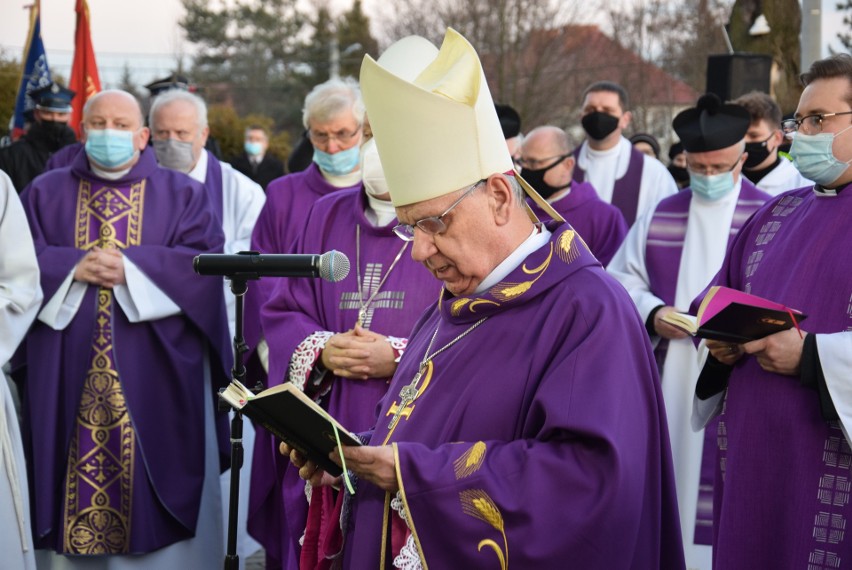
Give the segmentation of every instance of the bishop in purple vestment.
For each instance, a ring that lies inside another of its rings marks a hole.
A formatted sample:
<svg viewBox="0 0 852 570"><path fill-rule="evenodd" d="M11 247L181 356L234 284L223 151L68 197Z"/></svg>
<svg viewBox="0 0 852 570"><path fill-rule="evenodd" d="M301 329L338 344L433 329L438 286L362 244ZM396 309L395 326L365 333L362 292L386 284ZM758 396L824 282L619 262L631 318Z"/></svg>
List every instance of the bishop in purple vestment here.
<svg viewBox="0 0 852 570"><path fill-rule="evenodd" d="M758 210L737 235L713 284L727 286L781 303L808 315L799 327L742 345L706 341L710 354L696 388L696 422L720 414L714 504L714 569L779 568L838 569L852 565L852 537L847 536L852 515L850 487L852 406L849 387L852 369L852 258L845 250L852 241L852 105L852 55L842 54L815 62L802 79L805 86L794 119L784 124L785 131L796 134L790 152L797 169L818 185L783 193Z"/></svg>
<svg viewBox="0 0 852 570"><path fill-rule="evenodd" d="M524 208L524 193L533 194L526 183L506 174L511 163L476 52L460 34L448 29L440 54L412 83L396 77L368 57L362 67L361 80L373 130L400 223L396 234L411 243L412 257L425 265L444 286L439 302L418 321L368 437L370 446L343 448L346 464L357 476L342 564L344 568L562 568L684 568L665 415L653 356L641 322L625 290L606 274L574 229L565 223L533 224ZM301 475L315 484L330 483L329 477L293 453Z"/></svg>
<svg viewBox="0 0 852 570"><path fill-rule="evenodd" d="M224 385L231 362L221 282L196 276L191 269L194 255L222 251L223 235L203 187L182 174L159 168L147 141L138 105L127 92L105 91L86 108L87 147L68 168L55 169L37 178L22 196L36 246L46 303L27 339L25 359L28 366L24 395L36 546L63 554L90 556L145 554L196 535L205 469L205 441L213 435L205 429L205 408L214 405L210 385ZM207 538L221 545L221 535Z"/></svg>

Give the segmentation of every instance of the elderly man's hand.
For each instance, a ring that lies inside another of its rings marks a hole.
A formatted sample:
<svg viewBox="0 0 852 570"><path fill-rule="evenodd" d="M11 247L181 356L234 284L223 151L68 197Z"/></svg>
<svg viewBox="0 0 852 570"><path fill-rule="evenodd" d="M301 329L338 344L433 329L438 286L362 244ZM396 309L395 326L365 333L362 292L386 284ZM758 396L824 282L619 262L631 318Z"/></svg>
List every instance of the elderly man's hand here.
<svg viewBox="0 0 852 570"><path fill-rule="evenodd" d="M279 452L290 459L291 463L299 469L299 476L313 486L322 486L326 485L338 487L340 481L340 477L334 477L328 474L315 463L309 460L299 452L285 443L281 442L279 446Z"/></svg>
<svg viewBox="0 0 852 570"><path fill-rule="evenodd" d="M794 376L799 374L804 339L796 329L789 329L743 345L744 352L755 356L760 366L766 371L784 375Z"/></svg>
<svg viewBox="0 0 852 570"><path fill-rule="evenodd" d="M100 248L96 246L84 256L75 269L74 280L112 289L117 285L127 283L124 270L123 255L120 250L113 247Z"/></svg>
<svg viewBox="0 0 852 570"><path fill-rule="evenodd" d="M321 361L323 365L337 376L345 378L363 379L372 378L387 378L392 376L396 368L395 357L392 348L385 337L356 325L355 329L332 336L327 342L321 354Z"/></svg>
<svg viewBox="0 0 852 570"><path fill-rule="evenodd" d="M394 493L399 490L395 467L395 458L392 446L388 445L381 446L343 446L343 453L347 467L358 475L359 479L369 481L384 490ZM338 452L336 448L330 456L335 462L339 462Z"/></svg>

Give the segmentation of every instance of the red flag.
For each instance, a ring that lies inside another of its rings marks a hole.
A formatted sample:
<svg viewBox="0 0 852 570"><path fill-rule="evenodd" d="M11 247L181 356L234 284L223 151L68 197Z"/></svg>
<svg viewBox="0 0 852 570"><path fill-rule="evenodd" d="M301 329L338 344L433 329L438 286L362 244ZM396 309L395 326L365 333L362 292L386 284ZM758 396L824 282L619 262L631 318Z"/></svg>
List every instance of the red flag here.
<svg viewBox="0 0 852 570"><path fill-rule="evenodd" d="M77 94L72 101L72 113L69 126L75 130L80 137L81 132L80 125L84 105L86 101L101 90L101 86L91 38L89 8L86 0L77 0L75 10L77 14L75 40L75 51L69 86Z"/></svg>

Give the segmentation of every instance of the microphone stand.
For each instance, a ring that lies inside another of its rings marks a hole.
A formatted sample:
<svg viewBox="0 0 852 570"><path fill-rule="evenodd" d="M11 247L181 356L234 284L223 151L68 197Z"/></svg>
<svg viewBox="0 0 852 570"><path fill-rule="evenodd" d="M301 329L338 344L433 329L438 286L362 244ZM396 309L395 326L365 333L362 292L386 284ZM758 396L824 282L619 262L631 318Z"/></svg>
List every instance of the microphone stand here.
<svg viewBox="0 0 852 570"><path fill-rule="evenodd" d="M240 411L233 409L234 414L231 423L231 465L227 547L224 565L224 570L239 570L239 557L236 550L237 546L237 527L239 496L240 472L243 462L243 447L242 443L243 425L242 415ZM234 366L232 370L232 379L245 384L246 376L246 370L243 360L243 355L249 350L244 338L243 320L244 316L244 296L248 289L247 280L259 278L255 276L240 274L227 276L230 282L231 291L235 297L235 332L233 340L234 358ZM230 406L220 399L219 404L219 410L232 410ZM258 391L263 386L256 386L253 391Z"/></svg>

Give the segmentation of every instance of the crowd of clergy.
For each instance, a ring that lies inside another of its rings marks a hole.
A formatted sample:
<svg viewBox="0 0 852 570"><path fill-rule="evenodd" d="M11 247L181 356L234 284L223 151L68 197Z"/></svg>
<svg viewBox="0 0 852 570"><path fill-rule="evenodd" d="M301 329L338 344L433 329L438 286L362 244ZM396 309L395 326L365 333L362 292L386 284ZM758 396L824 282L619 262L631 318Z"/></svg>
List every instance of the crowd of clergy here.
<svg viewBox="0 0 852 570"><path fill-rule="evenodd" d="M176 75L153 84L149 109L124 90L104 90L85 101L80 141L68 124L74 93L54 83L29 94L34 104L26 135L0 151L0 539L4 569L215 569L263 550L268 570L363 568L839 569L852 565L852 447L852 256L843 253L852 242L852 58L845 53L817 61L801 78L803 90L795 115L787 119L769 94L753 92L727 102L708 92L674 118L667 165L657 138L632 131L629 92L605 79L585 88L576 121L586 135L578 145L564 129L548 124L525 128L514 108L493 101L475 46L449 28L440 47L416 35L396 41L376 60L366 55L358 78L332 79L313 88L303 102L304 133L286 164L269 153L270 132L258 124L247 127L243 154L223 161L208 126L206 102ZM345 474L336 478L262 428L244 421L238 500L230 496L230 420L215 396L239 367L243 357L250 387L292 383L363 442L331 453ZM802 325L750 342L701 341L665 320L672 312L692 312L714 284L751 293L803 312ZM346 254L352 269L340 280L267 277L249 281L242 312L227 277L195 275L192 261L198 254L316 254L334 250Z"/></svg>

